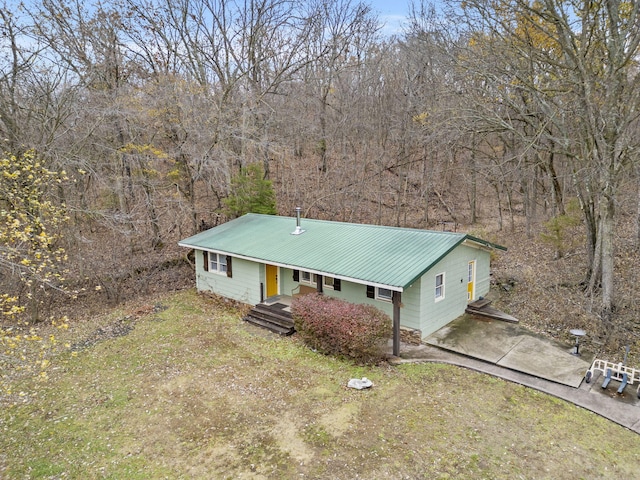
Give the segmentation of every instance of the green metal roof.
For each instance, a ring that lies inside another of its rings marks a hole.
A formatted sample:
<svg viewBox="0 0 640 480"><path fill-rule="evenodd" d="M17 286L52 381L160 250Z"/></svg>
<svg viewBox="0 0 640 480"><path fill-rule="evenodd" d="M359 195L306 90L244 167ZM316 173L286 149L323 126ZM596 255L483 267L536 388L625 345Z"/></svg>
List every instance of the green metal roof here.
<svg viewBox="0 0 640 480"><path fill-rule="evenodd" d="M304 233L297 235L292 234L296 226L296 219L292 217L252 214L248 214L183 240L178 245L201 250L209 250L261 262L335 277L360 283L371 284L401 291L408 287L454 248L466 240L481 246L506 250L505 248L462 233L445 232L318 220L303 218L300 223Z"/></svg>

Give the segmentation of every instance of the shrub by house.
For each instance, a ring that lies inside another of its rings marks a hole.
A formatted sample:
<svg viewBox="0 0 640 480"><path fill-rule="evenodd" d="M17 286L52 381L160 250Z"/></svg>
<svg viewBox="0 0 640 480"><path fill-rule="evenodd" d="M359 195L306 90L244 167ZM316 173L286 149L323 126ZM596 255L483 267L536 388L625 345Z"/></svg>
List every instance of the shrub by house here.
<svg viewBox="0 0 640 480"><path fill-rule="evenodd" d="M356 304L319 294L309 294L294 299L292 306L292 312L297 333L308 346L326 354L347 356L364 363L375 362L385 357L385 346L392 333L392 323L390 317L373 306Z"/></svg>

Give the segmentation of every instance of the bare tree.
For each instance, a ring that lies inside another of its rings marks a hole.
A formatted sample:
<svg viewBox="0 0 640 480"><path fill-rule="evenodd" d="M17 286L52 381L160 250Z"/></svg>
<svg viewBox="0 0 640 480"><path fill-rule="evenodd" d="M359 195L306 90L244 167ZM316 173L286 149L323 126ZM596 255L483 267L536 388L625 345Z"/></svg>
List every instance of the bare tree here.
<svg viewBox="0 0 640 480"><path fill-rule="evenodd" d="M29 148L37 148L43 152L54 142L71 110L75 92L72 86L68 85L65 69L56 64L49 56L46 46L36 34L23 7L9 9L5 4L0 7L0 27L2 34L0 41L0 142L4 151L17 152L24 151Z"/></svg>
<svg viewBox="0 0 640 480"><path fill-rule="evenodd" d="M477 46L495 53L490 69L478 61L477 48L471 48L462 65L478 74L494 92L497 103L503 111L496 116L508 128L521 135L523 140L535 148L553 148L550 153L571 158L576 192L581 200L587 228L587 249L589 253L588 284L592 293L601 287L601 311L603 319L608 320L615 308L614 269L615 206L621 180L637 157L638 138L633 128L638 115L637 107L640 97L640 74L637 63L638 46L640 42L639 4L616 1L599 3L546 0L533 4L527 1L492 2L474 0L464 3L459 23L468 26L469 47ZM529 123L533 128L527 131L517 126L518 122ZM513 102L524 97L526 102Z"/></svg>

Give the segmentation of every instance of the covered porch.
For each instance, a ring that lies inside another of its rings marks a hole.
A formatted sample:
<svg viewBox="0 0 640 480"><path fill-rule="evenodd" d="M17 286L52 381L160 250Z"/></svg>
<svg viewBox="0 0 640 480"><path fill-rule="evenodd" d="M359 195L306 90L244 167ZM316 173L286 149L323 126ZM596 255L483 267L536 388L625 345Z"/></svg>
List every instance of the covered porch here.
<svg viewBox="0 0 640 480"><path fill-rule="evenodd" d="M280 294L267 297L260 303L253 307L250 311L244 318L244 320L255 325L263 327L281 335L289 336L295 333L294 323L291 313L291 305L295 297L309 293L317 292L322 293L320 289L300 285L300 290L294 291L293 295L286 295ZM394 356L399 356L401 339L400 328L400 315L401 293L396 291L392 291L393 317L392 351Z"/></svg>

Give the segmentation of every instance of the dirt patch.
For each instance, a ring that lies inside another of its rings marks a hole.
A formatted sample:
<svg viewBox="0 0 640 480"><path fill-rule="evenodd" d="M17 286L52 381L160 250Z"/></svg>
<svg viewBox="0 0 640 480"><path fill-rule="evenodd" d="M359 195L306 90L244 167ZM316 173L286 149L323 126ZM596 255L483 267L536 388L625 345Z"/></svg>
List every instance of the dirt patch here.
<svg viewBox="0 0 640 480"><path fill-rule="evenodd" d="M287 453L294 461L302 464L307 463L313 458L315 454L312 448L311 449L300 434L303 425L297 424L292 414L286 412L285 415L277 420L273 430L273 434L277 441L280 449Z"/></svg>
<svg viewBox="0 0 640 480"><path fill-rule="evenodd" d="M350 403L341 406L322 416L319 420L319 422L329 434L335 437L339 437L345 434L353 423L357 423L357 416L359 412L359 406L355 403Z"/></svg>
<svg viewBox="0 0 640 480"><path fill-rule="evenodd" d="M109 324L98 328L86 338L81 341L71 345L71 351L79 351L92 346L99 342L120 337L127 335L135 328L135 324L140 318L144 316L161 312L167 309L167 307L159 304L152 306L148 305L136 308L132 313Z"/></svg>

